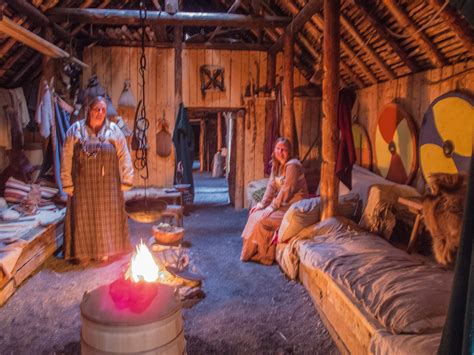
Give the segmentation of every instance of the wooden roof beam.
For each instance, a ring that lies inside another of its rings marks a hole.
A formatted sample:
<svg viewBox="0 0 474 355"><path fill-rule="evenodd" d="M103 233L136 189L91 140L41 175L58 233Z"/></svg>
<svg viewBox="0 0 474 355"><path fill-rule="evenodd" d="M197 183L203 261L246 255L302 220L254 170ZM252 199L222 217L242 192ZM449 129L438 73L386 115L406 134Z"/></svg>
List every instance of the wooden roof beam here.
<svg viewBox="0 0 474 355"><path fill-rule="evenodd" d="M377 17L366 0L352 0L358 9L364 17L372 26L376 31L381 38L384 39L410 70L414 73L419 72L421 69L419 65L415 61L409 57L407 52L400 46L397 40L393 38L385 27Z"/></svg>
<svg viewBox="0 0 474 355"><path fill-rule="evenodd" d="M53 31L57 36L61 38L69 41L72 37L70 33L69 33L42 13L41 11L26 1L24 0L6 0L6 3L14 10L19 14L25 15L33 22L39 26L44 27L51 27Z"/></svg>
<svg viewBox="0 0 474 355"><path fill-rule="evenodd" d="M255 17L237 14L218 13L186 12L179 12L173 15L158 11L148 11L145 25L152 25L157 24L175 26L215 26L232 27L251 28L274 27L286 27L292 20L286 17L273 16ZM99 24L120 25L140 25L139 10L94 9L54 8L47 12L48 16L54 20L66 20L70 22Z"/></svg>
<svg viewBox="0 0 474 355"><path fill-rule="evenodd" d="M228 10L227 13L233 13L240 7L241 1L242 0L235 0L234 2ZM208 39L208 40L210 43L217 34L218 34L222 27L220 26L219 26L214 29L214 30L210 35Z"/></svg>
<svg viewBox="0 0 474 355"><path fill-rule="evenodd" d="M428 54L428 58L432 64L436 67L440 67L448 64L447 60L443 56L437 48L430 40L426 34L420 30L418 26L405 12L397 3L395 0L383 0L383 2L390 12L394 17L399 25L406 30L409 35L414 37L418 45Z"/></svg>
<svg viewBox="0 0 474 355"><path fill-rule="evenodd" d="M452 6L449 4L441 11L441 15L446 23L447 23L452 30L459 38L470 53L474 53L474 34L472 30L469 25ZM439 10L444 6L444 1L438 0L429 0L430 5L437 10Z"/></svg>
<svg viewBox="0 0 474 355"><path fill-rule="evenodd" d="M323 0L309 0L306 4L296 15L291 23L287 27L285 32L290 35L294 35L300 31L304 26L311 18L315 14L322 9ZM283 41L283 37L280 37L270 50L271 53L276 53L282 49Z"/></svg>
<svg viewBox="0 0 474 355"><path fill-rule="evenodd" d="M385 74L388 78L392 80L396 78L395 74L390 67L386 65L382 59L379 56L373 49L369 43L366 43L366 41L359 33L358 29L356 29L350 21L345 15L341 13L340 16L340 20L343 27L356 41L359 45L367 54L379 67Z"/></svg>
<svg viewBox="0 0 474 355"><path fill-rule="evenodd" d="M372 84L375 84L379 81L376 77L368 67L356 54L341 36L340 40L340 44L341 48L345 54L349 57L349 62L354 61L355 63L368 78ZM313 18L313 20L318 28L323 32L324 26L324 20L320 14L316 14Z"/></svg>
<svg viewBox="0 0 474 355"><path fill-rule="evenodd" d="M315 23L318 18L313 18L313 20L306 23L304 27L305 30L314 37L315 40L322 37L322 28L318 29ZM351 78L355 84L363 88L365 85L357 76L353 71L350 66L345 62L341 67ZM280 1L279 4L284 7L284 10L291 14L296 15L299 11L298 7L291 2L285 1ZM343 63L343 59L341 57L341 63ZM320 15L318 19L321 19ZM318 49L321 51L321 48Z"/></svg>
<svg viewBox="0 0 474 355"><path fill-rule="evenodd" d="M71 56L65 51L32 32L31 32L4 16L0 19L0 31L22 43L30 47L47 56L55 58L69 58L78 64L84 67L87 67L87 65L79 60Z"/></svg>

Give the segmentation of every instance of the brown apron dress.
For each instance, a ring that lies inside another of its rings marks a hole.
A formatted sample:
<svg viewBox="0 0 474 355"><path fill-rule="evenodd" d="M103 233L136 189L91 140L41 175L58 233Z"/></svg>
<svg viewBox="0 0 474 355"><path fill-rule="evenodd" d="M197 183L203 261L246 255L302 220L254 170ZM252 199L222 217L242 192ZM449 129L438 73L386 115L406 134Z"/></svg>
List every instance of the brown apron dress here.
<svg viewBox="0 0 474 355"><path fill-rule="evenodd" d="M130 245L127 218L124 207L124 197L121 188L118 159L114 145L103 138L92 137L79 140L74 147L74 151L72 172L74 189L73 196L68 198L65 228L64 255L66 259L100 259L104 257L130 251Z"/></svg>

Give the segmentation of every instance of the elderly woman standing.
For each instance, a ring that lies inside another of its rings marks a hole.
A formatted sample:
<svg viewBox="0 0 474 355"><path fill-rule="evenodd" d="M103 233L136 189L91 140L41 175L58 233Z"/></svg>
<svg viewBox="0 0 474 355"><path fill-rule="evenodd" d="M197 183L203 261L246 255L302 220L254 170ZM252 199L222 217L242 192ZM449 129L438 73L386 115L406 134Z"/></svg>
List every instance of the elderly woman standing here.
<svg viewBox="0 0 474 355"><path fill-rule="evenodd" d="M241 256L242 261L252 260L267 265L271 265L275 257L275 246L272 242L274 233L279 227L285 213L291 204L302 199L307 198L308 192L302 164L298 159L291 157L292 147L288 139L281 137L277 139L272 158L272 169L269 181L264 195L261 202L250 210L250 216L242 235L243 241L243 246Z"/></svg>
<svg viewBox="0 0 474 355"><path fill-rule="evenodd" d="M125 252L130 249L127 217L125 212L123 191L131 188L133 181L133 167L125 138L119 127L106 119L106 100L100 96L93 99L88 107L87 119L76 122L71 126L66 135L61 164L61 178L64 190L68 195L68 200L65 227L64 258L85 264L91 259L104 260L109 256Z"/></svg>

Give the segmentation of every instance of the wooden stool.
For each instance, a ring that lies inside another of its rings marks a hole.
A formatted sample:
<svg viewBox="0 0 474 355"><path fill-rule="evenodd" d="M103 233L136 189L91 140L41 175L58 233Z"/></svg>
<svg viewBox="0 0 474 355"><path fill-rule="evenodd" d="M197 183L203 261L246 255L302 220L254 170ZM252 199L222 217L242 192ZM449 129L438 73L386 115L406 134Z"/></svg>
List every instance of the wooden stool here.
<svg viewBox="0 0 474 355"><path fill-rule="evenodd" d="M166 210L162 212L162 217L165 218L175 219L177 226L182 227L183 227L183 221L184 207L180 205L167 205L167 206Z"/></svg>

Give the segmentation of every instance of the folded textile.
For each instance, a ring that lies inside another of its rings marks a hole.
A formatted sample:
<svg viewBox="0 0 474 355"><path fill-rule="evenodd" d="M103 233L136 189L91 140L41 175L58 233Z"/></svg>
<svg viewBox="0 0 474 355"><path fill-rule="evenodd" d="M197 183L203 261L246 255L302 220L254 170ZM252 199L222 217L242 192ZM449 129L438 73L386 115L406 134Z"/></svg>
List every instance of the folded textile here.
<svg viewBox="0 0 474 355"><path fill-rule="evenodd" d="M6 186L4 196L6 201L12 203L19 203L23 201L31 190L31 185L23 182L10 176L5 185ZM52 199L58 192L58 189L46 186L40 186L41 199L40 206L46 205L51 203L46 200Z"/></svg>
<svg viewBox="0 0 474 355"><path fill-rule="evenodd" d="M9 239L10 240L3 239L5 240L0 240L0 268L8 279L13 275L11 275L24 247L27 243L26 241L19 239L15 240Z"/></svg>

